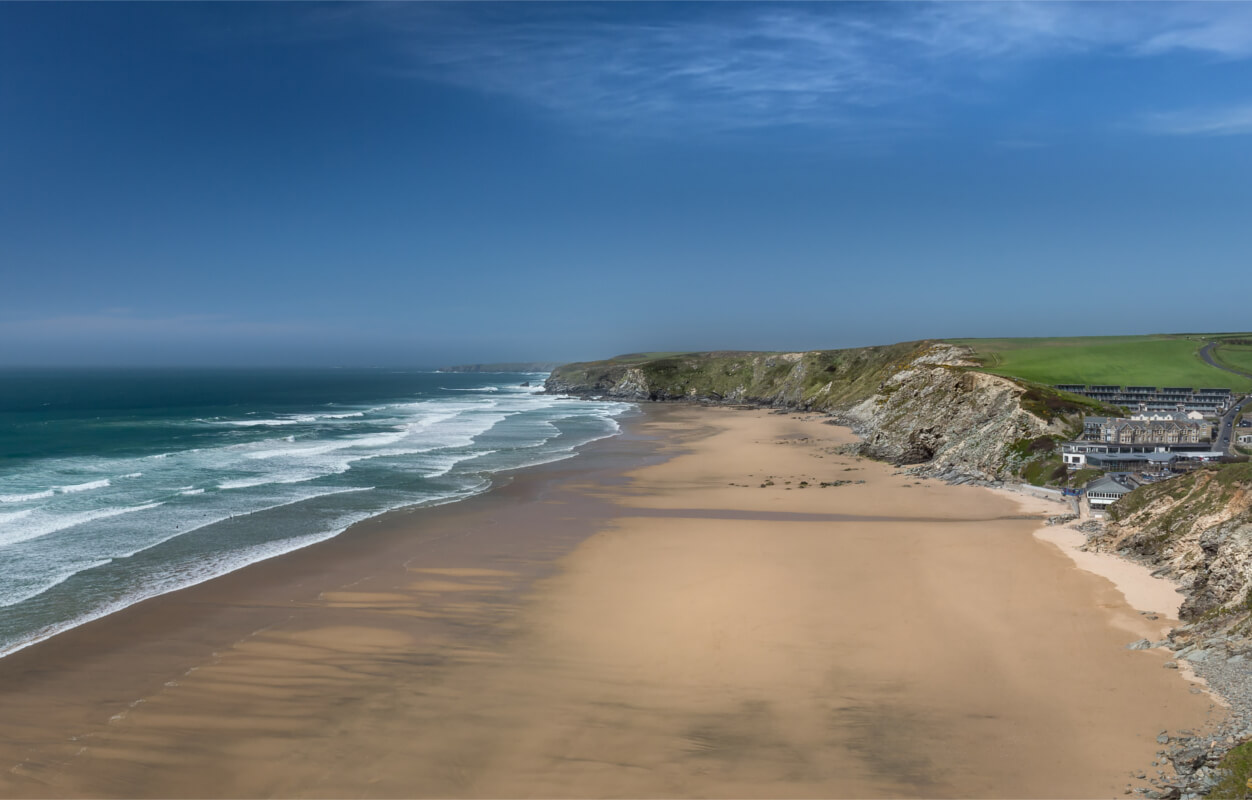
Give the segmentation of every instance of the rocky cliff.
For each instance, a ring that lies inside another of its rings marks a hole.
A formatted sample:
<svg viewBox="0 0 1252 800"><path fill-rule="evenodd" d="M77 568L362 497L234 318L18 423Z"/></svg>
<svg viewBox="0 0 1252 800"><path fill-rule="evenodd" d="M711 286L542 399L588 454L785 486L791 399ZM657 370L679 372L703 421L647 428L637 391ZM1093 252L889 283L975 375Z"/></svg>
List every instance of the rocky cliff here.
<svg viewBox="0 0 1252 800"><path fill-rule="evenodd" d="M1067 417L1047 413L1046 407L1029 410L1030 389L1009 379L968 370L962 348L936 347L890 376L872 396L837 413L864 439L863 452L870 456L900 464L919 465L918 472L992 480L1020 474L1028 455L1015 445L1020 442L1047 441L1049 451L1055 444L1048 438L1066 434Z"/></svg>
<svg viewBox="0 0 1252 800"><path fill-rule="evenodd" d="M1120 552L1145 560L1179 582L1187 596L1180 613L1183 620L1191 622L1222 620L1229 623L1248 616L1252 603L1252 464L1242 463L1201 470L1160 483L1138 489L1109 508L1112 521L1088 545L1095 548Z"/></svg>
<svg viewBox="0 0 1252 800"><path fill-rule="evenodd" d="M1109 524L1088 523L1087 549L1115 552L1155 567L1157 573L1178 581L1185 598L1179 613L1184 622L1160 642L1137 641L1131 648L1163 647L1173 652L1167 668L1185 661L1230 708L1215 724L1198 735L1189 732L1157 739L1168 746L1158 755L1173 765L1175 772L1152 782L1159 790L1148 795L1166 798L1213 797L1246 797L1252 770L1252 655L1252 463L1237 463L1208 468L1135 490L1111 506Z"/></svg>
<svg viewBox="0 0 1252 800"><path fill-rule="evenodd" d="M792 353L713 352L648 357L634 356L562 366L553 371L546 384L547 392L633 400L680 401L744 404L827 413L852 426L864 440L863 452L873 457L953 479L995 480L1020 473L1026 461L1039 457L1039 449L1022 448L1020 443L1045 442L1044 455L1084 411L1093 410L1080 399L1060 395L1049 389L975 371L969 348L925 340L878 347Z"/></svg>

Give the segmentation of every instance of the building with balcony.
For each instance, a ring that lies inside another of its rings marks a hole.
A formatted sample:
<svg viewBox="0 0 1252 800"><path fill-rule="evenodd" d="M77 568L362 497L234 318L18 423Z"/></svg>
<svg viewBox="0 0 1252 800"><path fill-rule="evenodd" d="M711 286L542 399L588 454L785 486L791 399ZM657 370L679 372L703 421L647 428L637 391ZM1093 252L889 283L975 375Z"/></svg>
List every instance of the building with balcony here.
<svg viewBox="0 0 1252 800"><path fill-rule="evenodd" d="M1060 384L1053 387L1059 390L1140 411L1170 411L1197 412L1206 416L1219 416L1229 408L1234 398L1232 390L1225 388L1209 388L1128 386Z"/></svg>

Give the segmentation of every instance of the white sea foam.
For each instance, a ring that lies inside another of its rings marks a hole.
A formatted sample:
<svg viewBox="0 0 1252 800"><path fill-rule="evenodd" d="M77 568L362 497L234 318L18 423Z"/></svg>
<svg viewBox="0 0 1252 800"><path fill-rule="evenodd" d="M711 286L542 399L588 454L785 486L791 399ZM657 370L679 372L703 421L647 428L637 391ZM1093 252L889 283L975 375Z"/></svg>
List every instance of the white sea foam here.
<svg viewBox="0 0 1252 800"><path fill-rule="evenodd" d="M92 490L96 489L109 487L112 482L108 479L100 479L79 484L65 485L56 487L56 492L66 494Z"/></svg>
<svg viewBox="0 0 1252 800"><path fill-rule="evenodd" d="M423 472L423 477L430 478L441 477L448 474L455 467L461 463L494 454L499 451L491 450L485 450L458 455L439 457L434 458L432 464L428 465L427 470Z"/></svg>
<svg viewBox="0 0 1252 800"><path fill-rule="evenodd" d="M10 545L38 538L90 522L117 516L139 512L164 505L160 502L149 502L141 505L117 508L102 509L61 515L40 512L32 522L19 525L0 524L0 546Z"/></svg>
<svg viewBox="0 0 1252 800"><path fill-rule="evenodd" d="M0 502L13 503L25 502L52 497L56 492L51 489L30 493L0 495Z"/></svg>
<svg viewBox="0 0 1252 800"><path fill-rule="evenodd" d="M113 554L113 558L129 558L171 540L233 519L245 517L319 498L340 494L371 491L376 487L353 487L306 494L261 507L221 515L206 522L202 522L184 529L180 529L149 542L138 548Z"/></svg>
<svg viewBox="0 0 1252 800"><path fill-rule="evenodd" d="M225 490L249 488L280 482L274 480L267 476L257 478L253 478L224 481L218 484L218 488Z"/></svg>
<svg viewBox="0 0 1252 800"><path fill-rule="evenodd" d="M111 557L81 564L70 564L58 572L50 579L35 586L8 592L0 596L0 607L12 606L35 597L63 583L83 571L108 564L112 562Z"/></svg>
<svg viewBox="0 0 1252 800"><path fill-rule="evenodd" d="M215 425L235 427L251 427L284 426L303 424L309 424L325 420L339 420L361 418L365 416L365 412L360 411L353 412L302 414L296 414L260 419L201 419L195 421Z"/></svg>
<svg viewBox="0 0 1252 800"><path fill-rule="evenodd" d="M290 418L275 418L273 419L249 420L202 420L205 422L216 425L236 427L251 427L284 426L301 424L300 419Z"/></svg>
<svg viewBox="0 0 1252 800"><path fill-rule="evenodd" d="M298 464L293 467L267 472L255 473L250 477L243 477L220 482L217 487L224 490L241 489L269 485L281 485L301 483L345 472L349 469L352 459L341 459L333 463L310 465Z"/></svg>
<svg viewBox="0 0 1252 800"><path fill-rule="evenodd" d="M409 433L403 430L394 433L372 434L338 440L324 444L291 448L285 448L255 451L247 454L247 458L255 460L278 458L297 458L321 455L346 449L380 447L402 441Z"/></svg>
<svg viewBox="0 0 1252 800"><path fill-rule="evenodd" d="M0 526L2 526L6 523L27 517L34 513L35 509L26 509L21 511L0 513Z"/></svg>
<svg viewBox="0 0 1252 800"><path fill-rule="evenodd" d="M49 489L26 493L0 495L0 502L13 503L26 502L53 497L58 494L70 494L110 487L111 483L110 479L100 479L82 483L57 486ZM124 478L139 477L140 473L120 476Z"/></svg>
<svg viewBox="0 0 1252 800"><path fill-rule="evenodd" d="M0 645L0 658L50 638L60 633L104 617L147 599L199 584L257 562L269 559L332 538L363 517L347 520L335 530L262 544L192 564L179 571L146 582L143 588L98 608L69 620L48 625L11 642Z"/></svg>
<svg viewBox="0 0 1252 800"><path fill-rule="evenodd" d="M90 602L102 604L67 621L48 621L45 627L0 645L1 655L131 604L336 535L351 522L403 506L450 503L491 487L491 473L568 458L584 443L611 435L620 429L614 418L632 405L566 400L534 393L542 387L480 387L476 394L392 403L363 411L341 407L324 413L240 415L243 419L200 419L222 430L201 432L211 445L136 459L70 459L55 466L61 476L108 474L114 476L112 484L105 480L70 485L76 490L43 506L0 515L0 546L18 543L80 525L72 533L6 549L9 568L32 579L32 586L17 580L8 585L27 599L59 585L81 571L108 564L100 576L143 574L135 592L113 601L103 596ZM370 493L356 501L325 500L302 511L282 512L244 524L203 531L224 521L344 492ZM265 535L285 535L324 527L327 531L208 555L232 542ZM164 510L139 518L88 526L84 523L155 508L175 493L182 495ZM35 493L14 485L0 502L25 502L53 497L54 489ZM39 613L62 603L63 588L12 613ZM171 548L156 550L132 562L124 560L196 531L204 532ZM389 480L380 490L343 484L364 482L353 475ZM266 426L310 425L284 437ZM350 471L354 464L384 457L393 459ZM326 477L325 485L279 488ZM440 492L437 497L413 493L420 486ZM255 490L222 494L212 488ZM298 520L326 520L301 527ZM122 484L120 477L143 479ZM143 473L125 471L142 465ZM168 570L147 576L150 569Z"/></svg>

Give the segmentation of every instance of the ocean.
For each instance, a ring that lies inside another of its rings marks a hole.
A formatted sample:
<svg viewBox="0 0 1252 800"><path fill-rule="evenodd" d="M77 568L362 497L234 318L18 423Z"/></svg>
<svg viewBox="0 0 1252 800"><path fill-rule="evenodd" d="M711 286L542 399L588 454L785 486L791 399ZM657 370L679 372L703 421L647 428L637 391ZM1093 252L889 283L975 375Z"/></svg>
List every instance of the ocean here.
<svg viewBox="0 0 1252 800"><path fill-rule="evenodd" d="M320 370L10 370L0 372L0 656L121 608L341 534L354 523L399 507L448 503L488 490L499 472L566 458L580 445L615 434L629 404L578 400L540 394L544 374L502 373L442 373L398 370L328 369Z"/></svg>

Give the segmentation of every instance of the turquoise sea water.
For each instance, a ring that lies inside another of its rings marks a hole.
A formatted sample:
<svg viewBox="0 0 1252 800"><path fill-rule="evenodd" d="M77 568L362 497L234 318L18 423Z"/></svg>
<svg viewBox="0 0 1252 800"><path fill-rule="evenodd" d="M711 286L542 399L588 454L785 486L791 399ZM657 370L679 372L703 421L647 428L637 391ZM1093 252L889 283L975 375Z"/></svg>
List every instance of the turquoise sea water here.
<svg viewBox="0 0 1252 800"><path fill-rule="evenodd" d="M338 535L354 522L403 506L453 501L488 489L496 472L569 457L577 446L616 433L627 404L576 400L538 394L542 374L464 374L382 370L214 371L210 370L0 371L0 655L142 600Z"/></svg>

